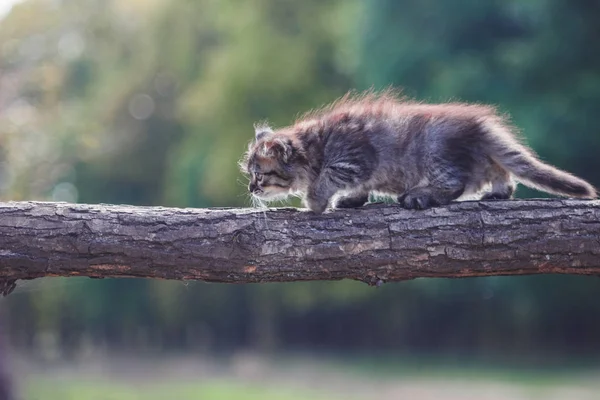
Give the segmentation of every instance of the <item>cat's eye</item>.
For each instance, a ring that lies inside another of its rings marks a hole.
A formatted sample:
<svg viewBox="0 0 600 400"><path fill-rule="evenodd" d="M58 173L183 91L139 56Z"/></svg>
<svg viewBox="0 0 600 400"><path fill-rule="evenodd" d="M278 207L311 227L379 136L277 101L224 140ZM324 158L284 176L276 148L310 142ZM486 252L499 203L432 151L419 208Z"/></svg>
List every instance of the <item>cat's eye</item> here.
<svg viewBox="0 0 600 400"><path fill-rule="evenodd" d="M255 176L256 180L259 182L261 182L263 179L264 175L260 173L256 173Z"/></svg>

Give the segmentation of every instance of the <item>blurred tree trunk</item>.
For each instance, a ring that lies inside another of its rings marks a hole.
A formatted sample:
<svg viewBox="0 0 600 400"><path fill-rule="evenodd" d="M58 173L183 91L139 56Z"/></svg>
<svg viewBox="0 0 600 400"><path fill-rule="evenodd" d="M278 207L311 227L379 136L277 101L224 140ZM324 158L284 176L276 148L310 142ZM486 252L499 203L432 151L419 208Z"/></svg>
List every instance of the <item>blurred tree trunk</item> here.
<svg viewBox="0 0 600 400"><path fill-rule="evenodd" d="M166 278L239 283L312 280L354 279L373 284L424 277L460 277L559 273L591 275L600 275L600 201L564 200L543 200L484 202L465 202L426 211L408 211L394 205L375 204L358 209L334 211L319 215L295 209L282 209L265 212L251 209L182 209L53 203L0 203L0 278L4 278L4 291L10 291L13 280L52 276L128 277Z"/></svg>
<svg viewBox="0 0 600 400"><path fill-rule="evenodd" d="M277 316L277 310L280 306L281 300L277 292L272 291L267 287L261 288L253 299L253 316L252 320L253 326L251 339L253 347L264 353L272 352L277 349L279 336L277 330L278 325L276 320Z"/></svg>
<svg viewBox="0 0 600 400"><path fill-rule="evenodd" d="M10 375L11 368L9 368L8 362L9 362L7 353L5 332L4 325L4 319L2 315L0 315L0 400L11 400L15 399L14 394L13 383L11 373Z"/></svg>

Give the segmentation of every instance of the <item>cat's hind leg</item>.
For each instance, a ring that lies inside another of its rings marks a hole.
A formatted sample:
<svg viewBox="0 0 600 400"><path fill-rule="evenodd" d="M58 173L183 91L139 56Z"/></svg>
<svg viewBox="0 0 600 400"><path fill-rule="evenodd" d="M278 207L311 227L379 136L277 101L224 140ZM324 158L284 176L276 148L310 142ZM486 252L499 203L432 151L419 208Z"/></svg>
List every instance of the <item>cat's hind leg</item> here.
<svg viewBox="0 0 600 400"><path fill-rule="evenodd" d="M498 165L493 165L489 170L486 177L491 183L492 187L490 192L484 194L481 198L481 200L504 200L512 198L516 187L516 185L509 173L509 172Z"/></svg>
<svg viewBox="0 0 600 400"><path fill-rule="evenodd" d="M458 198L464 193L466 185L468 182L468 175L465 170L465 167L452 161L433 157L429 164L424 172L424 176L416 186L408 190L402 195L397 198L399 202L404 208L411 209L426 209L431 207L447 205L452 201Z"/></svg>

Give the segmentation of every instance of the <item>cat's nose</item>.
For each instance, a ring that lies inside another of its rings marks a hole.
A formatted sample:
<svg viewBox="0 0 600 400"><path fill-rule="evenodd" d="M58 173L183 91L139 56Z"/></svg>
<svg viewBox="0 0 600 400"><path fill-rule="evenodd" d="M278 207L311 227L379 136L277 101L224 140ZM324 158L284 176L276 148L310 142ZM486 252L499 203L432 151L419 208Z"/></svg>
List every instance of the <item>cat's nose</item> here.
<svg viewBox="0 0 600 400"><path fill-rule="evenodd" d="M255 192L257 188L256 184L255 184L251 182L252 183L250 183L248 188L251 193L254 193Z"/></svg>

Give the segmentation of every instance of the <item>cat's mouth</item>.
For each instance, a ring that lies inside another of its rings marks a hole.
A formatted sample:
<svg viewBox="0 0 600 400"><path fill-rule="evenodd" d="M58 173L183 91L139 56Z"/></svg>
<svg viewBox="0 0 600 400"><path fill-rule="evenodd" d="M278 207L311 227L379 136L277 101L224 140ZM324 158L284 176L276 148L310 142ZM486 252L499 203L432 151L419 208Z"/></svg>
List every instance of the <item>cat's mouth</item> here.
<svg viewBox="0 0 600 400"><path fill-rule="evenodd" d="M269 201L285 200L290 194L290 190L287 188L278 188L274 187L272 188L268 188L258 189L253 192L252 195L260 200Z"/></svg>

